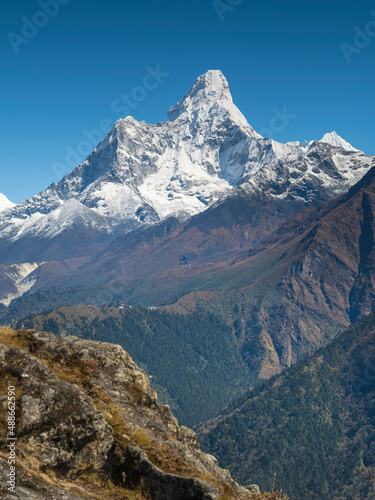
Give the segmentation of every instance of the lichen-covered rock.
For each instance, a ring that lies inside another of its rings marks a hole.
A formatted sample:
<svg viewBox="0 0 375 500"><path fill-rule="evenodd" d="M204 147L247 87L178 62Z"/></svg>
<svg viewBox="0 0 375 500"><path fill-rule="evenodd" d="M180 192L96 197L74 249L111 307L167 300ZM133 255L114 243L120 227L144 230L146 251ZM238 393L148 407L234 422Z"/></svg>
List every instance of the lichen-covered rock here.
<svg viewBox="0 0 375 500"><path fill-rule="evenodd" d="M16 423L19 445L24 452L35 457L46 468L57 468L70 476L76 475L91 467L96 468L101 466L113 442L113 434L111 426L107 423L103 415L95 406L90 398L76 386L62 381L40 360L21 349L9 348L0 344L0 369L9 372L18 379L16 386L17 390L23 392L18 399L20 409ZM4 436L0 441L0 447L5 446Z"/></svg>
<svg viewBox="0 0 375 500"><path fill-rule="evenodd" d="M129 447L124 462L127 479L134 487L140 486L144 490L150 493L151 497L157 499L190 500L215 500L219 497L221 492L219 488L210 482L189 477L184 477L165 473L152 463L141 449L136 447Z"/></svg>
<svg viewBox="0 0 375 500"><path fill-rule="evenodd" d="M128 426L136 428L143 427L148 429L160 437L166 437L171 433L185 435L179 428L177 420L172 414L168 406L157 405L157 395L151 388L147 374L136 365L128 354L121 346L106 343L84 340L74 336L59 338L50 333L31 333L32 341L38 349L50 353L58 363L65 365L78 364L84 373L89 374L91 384L103 390L107 396L113 400L125 419Z"/></svg>

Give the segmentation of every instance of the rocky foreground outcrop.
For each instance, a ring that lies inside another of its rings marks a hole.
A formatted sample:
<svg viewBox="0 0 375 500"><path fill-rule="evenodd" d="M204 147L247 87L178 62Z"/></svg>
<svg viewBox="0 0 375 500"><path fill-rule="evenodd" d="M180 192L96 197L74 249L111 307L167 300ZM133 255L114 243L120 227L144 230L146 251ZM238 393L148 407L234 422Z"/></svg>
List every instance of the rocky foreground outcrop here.
<svg viewBox="0 0 375 500"><path fill-rule="evenodd" d="M228 471L219 468L214 457L201 452L195 433L191 430L180 426L168 407L158 404L156 393L151 389L148 377L120 346L85 340L74 337L57 338L52 333L29 331L15 332L7 328L0 328L0 497L26 499L125 498L172 500L260 499L264 497L234 483ZM8 460L9 456L7 418L8 386L14 386L16 395L17 479L16 494L10 493L7 487Z"/></svg>

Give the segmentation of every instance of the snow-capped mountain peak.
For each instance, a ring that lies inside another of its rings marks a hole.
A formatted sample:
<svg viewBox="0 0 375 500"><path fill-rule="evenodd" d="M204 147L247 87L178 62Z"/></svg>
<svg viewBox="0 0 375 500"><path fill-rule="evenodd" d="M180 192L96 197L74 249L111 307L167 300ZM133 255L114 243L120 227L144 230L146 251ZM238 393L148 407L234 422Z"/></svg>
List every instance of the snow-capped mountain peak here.
<svg viewBox="0 0 375 500"><path fill-rule="evenodd" d="M228 82L220 70L209 70L198 78L194 84L186 94L182 100L170 108L168 115L169 121L194 121L198 119L202 120L222 119L222 122L228 117L238 126L246 130L251 137L258 138L262 137L254 131L238 108L234 105Z"/></svg>
<svg viewBox="0 0 375 500"><path fill-rule="evenodd" d="M0 212L8 208L15 206L15 204L10 201L4 194L0 193Z"/></svg>
<svg viewBox="0 0 375 500"><path fill-rule="evenodd" d="M224 102L226 101L233 102L228 83L221 71L217 70L210 70L196 79L194 84L185 95L182 100L172 107L168 114L170 115L170 120L173 121L177 116L177 112L180 113L184 112L188 108L203 106L207 106L207 102L211 104L219 101Z"/></svg>
<svg viewBox="0 0 375 500"><path fill-rule="evenodd" d="M238 188L245 188L249 195L287 203L294 202L300 205L323 202L342 193L358 181L375 163L375 159L355 149L335 133L326 134L322 140L302 144L298 142L283 144L270 139L265 139L255 132L234 104L227 81L221 72L211 70L198 78L182 100L169 110L169 121L151 124L129 117L117 121L105 138L83 162L61 180L35 196L2 213L0 219L1 241L15 242L26 236L53 238L79 228L86 234L114 237L139 227L153 224L172 216L181 220L200 213Z"/></svg>
<svg viewBox="0 0 375 500"><path fill-rule="evenodd" d="M323 138L322 138L320 142L327 143L333 146L342 148L349 151L359 151L353 147L350 143L346 141L341 137L334 131L333 132L325 134Z"/></svg>

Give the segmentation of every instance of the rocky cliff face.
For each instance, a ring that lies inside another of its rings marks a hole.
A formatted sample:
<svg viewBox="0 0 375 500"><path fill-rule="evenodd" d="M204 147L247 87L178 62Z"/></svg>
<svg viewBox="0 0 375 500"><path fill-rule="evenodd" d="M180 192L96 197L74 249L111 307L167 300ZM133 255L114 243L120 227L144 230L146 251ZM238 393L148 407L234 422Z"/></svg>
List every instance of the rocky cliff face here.
<svg viewBox="0 0 375 500"><path fill-rule="evenodd" d="M200 451L195 432L180 426L168 407L158 404L156 393L150 388L148 375L138 368L127 353L119 346L84 340L74 337L57 338L53 334L30 331L15 332L7 328L0 328L0 480L0 498L38 499L43 498L148 498L164 500L194 499L211 500L228 498L251 499L255 495L233 481L228 471L220 469L215 458ZM16 387L17 479L17 493L11 497L6 488L7 450L6 406L8 386Z"/></svg>

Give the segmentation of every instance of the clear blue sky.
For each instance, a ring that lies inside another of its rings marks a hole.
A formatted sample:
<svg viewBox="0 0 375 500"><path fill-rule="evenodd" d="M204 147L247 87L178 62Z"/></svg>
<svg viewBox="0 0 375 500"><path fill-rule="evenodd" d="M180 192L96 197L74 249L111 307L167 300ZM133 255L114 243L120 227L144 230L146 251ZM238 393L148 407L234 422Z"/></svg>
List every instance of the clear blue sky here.
<svg viewBox="0 0 375 500"><path fill-rule="evenodd" d="M15 0L2 4L0 20L1 96L1 117L0 190L16 203L35 194L62 176L63 171L52 167L55 162L66 165L66 146L76 150L85 138L82 131L96 129L104 118L111 124L124 115L112 103L142 85L149 66L170 74L146 95L138 88L138 101L130 113L137 119L153 123L165 120L168 108L180 99L199 75L210 69L221 69L228 80L235 102L253 127L261 133L271 122L275 108L296 116L281 130L273 132L275 140L283 141L321 138L325 132L335 130L353 145L369 154L375 154L374 133L375 89L375 5L372 1L326 0L277 1L267 0L172 0L61 0L58 13L54 17L40 15L41 7L36 0ZM351 44L355 49L348 64L341 47L342 43ZM370 33L366 40L355 40L355 26ZM45 26L24 31L25 18ZM8 33L14 33L12 46Z"/></svg>

